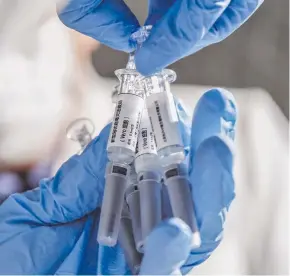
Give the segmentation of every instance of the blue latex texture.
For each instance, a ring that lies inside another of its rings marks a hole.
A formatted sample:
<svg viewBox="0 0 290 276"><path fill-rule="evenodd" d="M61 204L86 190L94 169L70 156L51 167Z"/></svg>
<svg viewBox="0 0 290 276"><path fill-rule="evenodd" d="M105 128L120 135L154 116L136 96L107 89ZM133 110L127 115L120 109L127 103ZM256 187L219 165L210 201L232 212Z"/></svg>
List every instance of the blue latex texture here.
<svg viewBox="0 0 290 276"><path fill-rule="evenodd" d="M74 155L64 163L53 178L41 180L39 187L33 190L22 193L11 195L0 207L0 274L37 274L126 275L130 274L122 249L119 244L112 248L100 246L96 241L105 179L104 178L107 160L106 147L110 128L109 124L102 131L88 146L81 155ZM189 167L189 176L192 186L192 194L202 241L201 247L192 251L190 247L191 233L188 226L179 219L171 218L163 221L147 238L145 244L145 252L141 266L140 274L147 275L168 275L176 273L176 269L181 268L181 273L186 274L194 267L205 261L222 241L225 219L230 205L235 196L235 190L233 176L233 143L237 111L235 101L230 93L222 89L214 89L205 93L198 102L192 120L178 100L176 102L184 142L188 153L187 160Z"/></svg>
<svg viewBox="0 0 290 276"><path fill-rule="evenodd" d="M135 58L137 70L144 75L150 75L164 68L178 60L194 53L212 44L220 42L230 35L244 23L257 9L262 4L263 0L182 0L178 1L170 0L149 0L148 16L145 25L153 25L152 31L148 39L137 52ZM68 5L64 8L59 8L59 19L67 26L93 38L110 47L117 50L129 52L133 51L135 45L131 45L130 40L130 35L140 28L139 22L124 1L118 0L70 0Z"/></svg>

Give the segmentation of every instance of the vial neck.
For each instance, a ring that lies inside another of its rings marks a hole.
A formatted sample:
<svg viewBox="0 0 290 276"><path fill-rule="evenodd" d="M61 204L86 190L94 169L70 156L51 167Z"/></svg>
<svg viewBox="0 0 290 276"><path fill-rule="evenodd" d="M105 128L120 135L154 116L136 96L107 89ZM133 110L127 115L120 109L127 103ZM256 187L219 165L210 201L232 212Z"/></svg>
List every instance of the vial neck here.
<svg viewBox="0 0 290 276"><path fill-rule="evenodd" d="M129 56L128 63L127 61L126 69L135 70L136 70L135 59L134 57L134 53L130 53Z"/></svg>

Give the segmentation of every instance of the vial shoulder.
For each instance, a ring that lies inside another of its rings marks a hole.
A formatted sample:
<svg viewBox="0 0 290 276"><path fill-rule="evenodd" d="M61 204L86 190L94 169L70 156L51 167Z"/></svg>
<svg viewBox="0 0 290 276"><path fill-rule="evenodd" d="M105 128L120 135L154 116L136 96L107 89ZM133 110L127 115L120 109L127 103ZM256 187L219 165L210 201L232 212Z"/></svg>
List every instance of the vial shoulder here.
<svg viewBox="0 0 290 276"><path fill-rule="evenodd" d="M169 146L168 146L159 150L158 149L158 153L160 164L162 167L166 167L172 164L178 164L182 163L185 159L185 155L183 146L179 145L171 145Z"/></svg>
<svg viewBox="0 0 290 276"><path fill-rule="evenodd" d="M135 154L136 153L131 150L130 149L118 146L110 146L107 150L108 159L112 162L120 163L125 164L131 164L134 160Z"/></svg>
<svg viewBox="0 0 290 276"><path fill-rule="evenodd" d="M137 174L143 171L160 171L159 159L157 154L149 153L145 153L136 157L134 162L135 168Z"/></svg>

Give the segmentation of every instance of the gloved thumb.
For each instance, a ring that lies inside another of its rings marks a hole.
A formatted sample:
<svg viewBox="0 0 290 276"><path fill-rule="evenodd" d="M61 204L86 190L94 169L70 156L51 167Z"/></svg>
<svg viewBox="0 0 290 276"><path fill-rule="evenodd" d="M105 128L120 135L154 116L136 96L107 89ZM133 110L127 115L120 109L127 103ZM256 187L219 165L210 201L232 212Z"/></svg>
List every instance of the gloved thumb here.
<svg viewBox="0 0 290 276"><path fill-rule="evenodd" d="M144 254L139 275L167 275L180 274L180 267L184 264L188 257L191 249L191 239L192 234L189 227L181 220L177 218L172 218L163 222L151 233L145 241L144 250Z"/></svg>

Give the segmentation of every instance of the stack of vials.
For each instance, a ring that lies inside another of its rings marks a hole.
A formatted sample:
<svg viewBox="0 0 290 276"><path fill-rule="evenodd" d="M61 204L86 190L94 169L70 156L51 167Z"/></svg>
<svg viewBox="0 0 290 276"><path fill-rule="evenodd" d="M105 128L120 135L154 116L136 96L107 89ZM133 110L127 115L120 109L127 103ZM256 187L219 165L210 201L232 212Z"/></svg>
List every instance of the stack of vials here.
<svg viewBox="0 0 290 276"><path fill-rule="evenodd" d="M200 237L196 222L190 182L187 177L187 168L185 164L185 154L179 126L179 121L174 99L170 89L170 84L177 78L174 71L166 69L149 77L144 77L135 69L134 54L130 54L126 68L115 71L120 83L113 120L107 148L109 162L107 166L105 187L98 233L98 242L105 246L115 246L118 240L123 248L132 273L137 274L141 261L146 239L151 232L161 221L164 217L162 207L164 190L168 195L173 217L178 217L188 224L193 233L192 244L193 249L200 246ZM131 36L133 40L139 48L149 35L150 27L143 27Z"/></svg>

